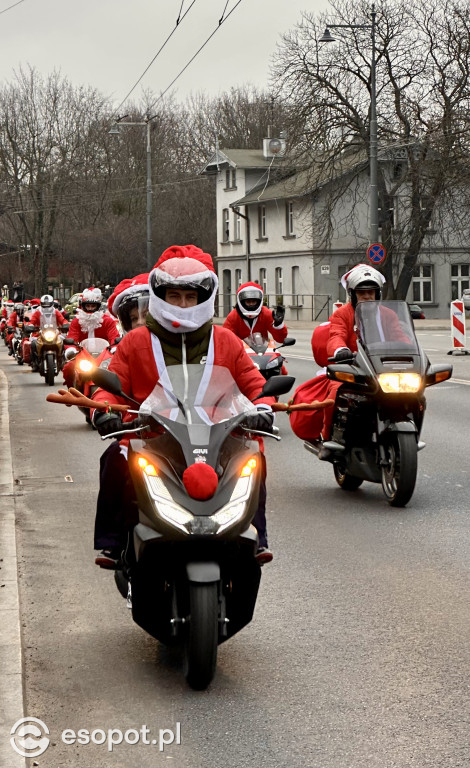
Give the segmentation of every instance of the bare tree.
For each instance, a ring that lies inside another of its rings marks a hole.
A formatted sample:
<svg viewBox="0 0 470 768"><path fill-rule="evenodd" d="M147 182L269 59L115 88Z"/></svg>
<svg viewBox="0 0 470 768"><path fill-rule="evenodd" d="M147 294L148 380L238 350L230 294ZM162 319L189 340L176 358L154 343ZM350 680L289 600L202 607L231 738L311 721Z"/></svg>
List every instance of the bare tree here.
<svg viewBox="0 0 470 768"><path fill-rule="evenodd" d="M417 0L412 5L402 0L380 3L377 8L376 44L377 96L379 150L378 175L380 222L388 257L384 267L390 296L405 299L419 256L431 249L451 252L467 239L469 226L462 213L467 203L470 72L470 6L462 0ZM364 206L366 190L359 180L368 164L370 141L369 125L371 94L371 52L370 5L364 0L331 0L331 11L316 18L304 13L301 23L284 37L273 62L273 82L280 84L278 96L284 98L304 125L304 135L297 149L309 169L305 184L306 189L324 188L325 216L312 224L316 243L330 244L334 226L333 212L341 208L345 195L349 196L348 206L344 207L357 248L364 249L368 241L367 234L358 224L357 206ZM346 27L332 30L339 42L334 45L321 43L320 38L329 21ZM352 24L366 26L351 29Z"/></svg>

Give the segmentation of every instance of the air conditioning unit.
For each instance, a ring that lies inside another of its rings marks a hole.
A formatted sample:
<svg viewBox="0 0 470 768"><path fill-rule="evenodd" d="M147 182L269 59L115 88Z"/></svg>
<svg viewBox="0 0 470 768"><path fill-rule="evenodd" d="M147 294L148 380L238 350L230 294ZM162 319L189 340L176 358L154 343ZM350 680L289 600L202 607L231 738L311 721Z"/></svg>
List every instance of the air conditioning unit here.
<svg viewBox="0 0 470 768"><path fill-rule="evenodd" d="M286 149L286 140L283 138L264 138L263 141L263 155L265 159L270 158L278 156L281 157L285 155Z"/></svg>

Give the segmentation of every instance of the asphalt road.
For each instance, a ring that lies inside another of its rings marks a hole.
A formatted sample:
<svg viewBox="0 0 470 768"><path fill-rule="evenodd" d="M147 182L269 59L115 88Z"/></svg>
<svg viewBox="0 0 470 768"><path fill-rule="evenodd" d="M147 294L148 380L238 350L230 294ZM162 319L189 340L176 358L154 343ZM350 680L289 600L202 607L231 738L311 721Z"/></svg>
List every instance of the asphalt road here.
<svg viewBox="0 0 470 768"><path fill-rule="evenodd" d="M134 625L110 573L98 570L93 562L92 538L99 455L105 447L78 411L44 402L48 389L38 375L13 363L1 346L0 363L10 384L10 426L17 497L21 615L24 649L26 713L47 723L53 744L35 762L41 767L151 768L246 768L263 764L272 768L467 768L470 763L469 728L469 581L470 522L468 514L470 387L470 357L447 357L449 334L428 330L418 335L433 362L453 361L456 379L429 390L423 437L428 446L419 456L419 476L414 496L406 509L391 509L384 500L380 487L365 483L356 493L346 493L335 485L332 467L309 455L279 415L282 442L267 445L269 534L276 560L264 569L258 604L252 624L219 649L218 675L206 693L193 692L185 685L180 660ZM159 729L175 729L180 722L180 740L160 752L157 744L116 745L111 753L105 745L64 745L60 734L66 729L139 729L145 724L157 741ZM310 377L315 368L309 352L310 331L297 331L298 345L285 351L298 384Z"/></svg>

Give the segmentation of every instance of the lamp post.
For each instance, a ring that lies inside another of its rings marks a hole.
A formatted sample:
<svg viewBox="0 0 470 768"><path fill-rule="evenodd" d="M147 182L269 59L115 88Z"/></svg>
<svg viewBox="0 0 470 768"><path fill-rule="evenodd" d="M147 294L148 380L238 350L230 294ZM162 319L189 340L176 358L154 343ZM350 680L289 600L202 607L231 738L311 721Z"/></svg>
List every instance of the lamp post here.
<svg viewBox="0 0 470 768"><path fill-rule="evenodd" d="M146 262L148 272L153 268L152 247L152 192L151 169L151 155L150 132L150 117L142 122L125 122L118 119L109 131L110 135L120 135L120 126L146 126L146 168L147 172L146 191L146 212L147 234Z"/></svg>
<svg viewBox="0 0 470 768"><path fill-rule="evenodd" d="M371 24L331 24L326 28L324 33L318 42L334 42L335 38L330 34L330 28L357 29L369 29L371 33L372 52L371 67L370 119L369 126L369 142L370 184L370 244L378 243L378 219L377 146L378 146L377 135L376 92L376 49L375 40L376 18L375 4L371 5Z"/></svg>

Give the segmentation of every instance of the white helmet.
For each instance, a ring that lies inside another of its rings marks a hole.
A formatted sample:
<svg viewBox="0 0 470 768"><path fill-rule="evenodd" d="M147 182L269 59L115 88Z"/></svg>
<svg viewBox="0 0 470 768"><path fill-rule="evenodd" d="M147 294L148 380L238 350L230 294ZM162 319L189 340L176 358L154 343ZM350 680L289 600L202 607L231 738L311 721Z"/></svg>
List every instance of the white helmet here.
<svg viewBox="0 0 470 768"><path fill-rule="evenodd" d="M53 304L54 300L52 295L46 294L40 297L40 306L43 308L49 308L53 307Z"/></svg>
<svg viewBox="0 0 470 768"><path fill-rule="evenodd" d="M237 292L237 308L242 317L249 319L256 318L261 312L263 305L263 289L255 283L251 282L241 285Z"/></svg>
<svg viewBox="0 0 470 768"><path fill-rule="evenodd" d="M354 308L357 304L356 289L375 289L376 295L376 300L380 300L382 287L385 282L385 277L379 271L368 265L364 264L358 264L342 276L341 281L342 286L346 289L351 298L351 302Z"/></svg>
<svg viewBox="0 0 470 768"><path fill-rule="evenodd" d="M102 301L102 293L100 289L96 288L89 288L84 290L80 302L80 306L83 311L88 314L92 314L100 310Z"/></svg>

